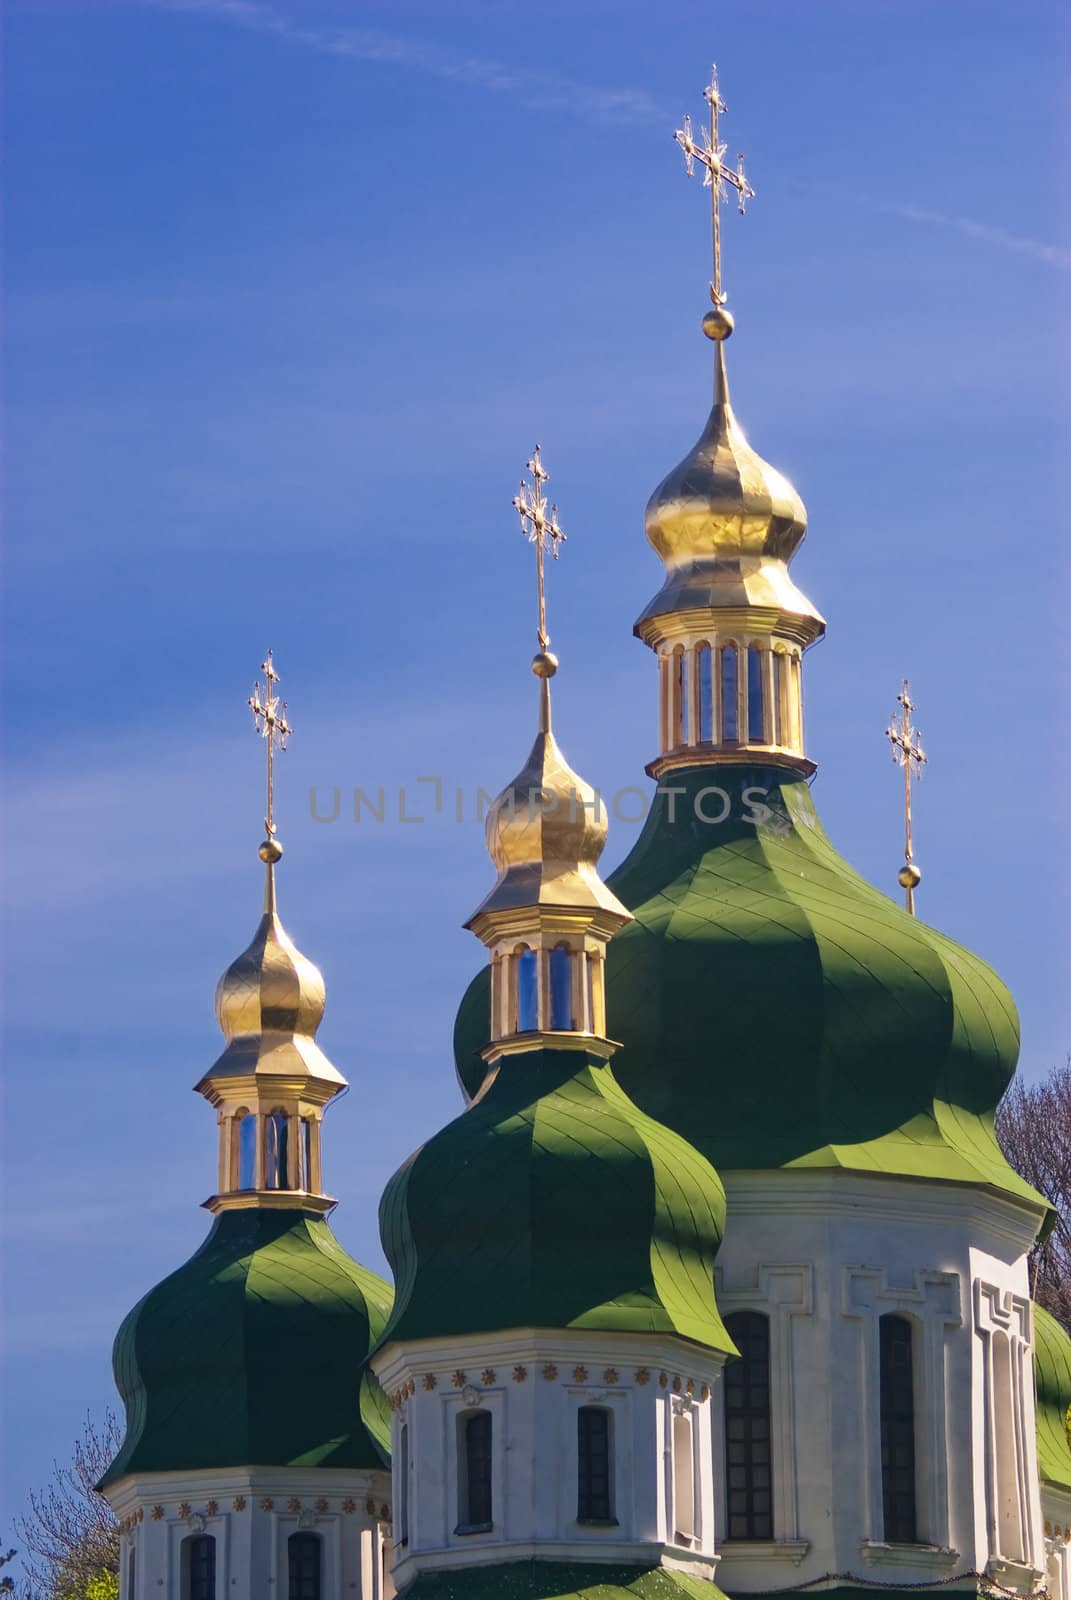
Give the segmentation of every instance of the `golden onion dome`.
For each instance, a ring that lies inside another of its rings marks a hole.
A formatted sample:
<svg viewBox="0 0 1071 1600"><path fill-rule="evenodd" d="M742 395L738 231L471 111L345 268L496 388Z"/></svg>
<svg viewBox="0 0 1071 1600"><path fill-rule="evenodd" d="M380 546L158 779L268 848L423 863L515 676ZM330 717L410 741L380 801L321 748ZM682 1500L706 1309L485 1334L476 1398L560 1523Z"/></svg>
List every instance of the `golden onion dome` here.
<svg viewBox="0 0 1071 1600"><path fill-rule="evenodd" d="M264 912L250 946L226 969L217 986L215 1001L216 1017L227 1041L227 1046L198 1089L215 1079L252 1075L317 1081L343 1088L346 1081L314 1041L326 1007L323 974L294 945L277 915L274 868L283 851L272 838L260 850L267 872Z"/></svg>
<svg viewBox="0 0 1071 1600"><path fill-rule="evenodd" d="M772 608L819 624L809 630L813 637L825 627L820 615L791 580L787 567L806 534L806 511L793 485L751 447L731 407L723 343L732 331L731 317L719 309L704 318L704 332L715 341L715 401L703 434L688 455L668 474L649 499L645 515L645 534L667 569L663 588L643 613L637 626L668 613L701 609Z"/></svg>
<svg viewBox="0 0 1071 1600"><path fill-rule="evenodd" d="M598 875L597 865L606 841L608 825L602 798L568 765L552 733L549 680L558 667L554 656L541 650L532 665L541 682L540 729L524 767L491 804L486 823L487 848L498 871L497 883L465 926L471 928L487 914L532 906L607 912L626 921L627 913Z"/></svg>

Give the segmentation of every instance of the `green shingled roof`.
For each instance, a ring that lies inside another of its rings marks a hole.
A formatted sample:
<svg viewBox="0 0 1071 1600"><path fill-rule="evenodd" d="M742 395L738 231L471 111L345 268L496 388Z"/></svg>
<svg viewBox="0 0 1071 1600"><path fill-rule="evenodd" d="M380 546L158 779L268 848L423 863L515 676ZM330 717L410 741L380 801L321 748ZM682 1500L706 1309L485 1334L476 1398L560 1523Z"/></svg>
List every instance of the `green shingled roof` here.
<svg viewBox="0 0 1071 1600"><path fill-rule="evenodd" d="M481 1098L413 1155L388 1184L380 1206L381 1235L397 1283L394 1309L382 1343L529 1326L672 1333L721 1350L734 1350L714 1305L713 1268L724 1220L724 1191L713 1169L688 1143L639 1112L621 1091L610 1066L585 1052L547 1049L506 1057Z"/></svg>
<svg viewBox="0 0 1071 1600"><path fill-rule="evenodd" d="M1071 1337L1050 1313L1035 1304L1034 1311L1035 1335L1034 1367L1037 1400L1036 1419L1038 1464L1042 1481L1071 1490Z"/></svg>
<svg viewBox="0 0 1071 1600"><path fill-rule="evenodd" d="M348 1257L322 1219L297 1210L247 1210L222 1212L197 1254L143 1298L123 1322L112 1353L116 1382L126 1408L126 1437L104 1480L105 1484L131 1473L248 1465L295 1465L349 1468L383 1466L389 1442L388 1407L364 1360L386 1323L392 1297L388 1285Z"/></svg>
<svg viewBox="0 0 1071 1600"><path fill-rule="evenodd" d="M401 1592L400 1600L726 1600L716 1583L684 1572L657 1568L527 1561L422 1574Z"/></svg>
<svg viewBox="0 0 1071 1600"><path fill-rule="evenodd" d="M608 882L636 919L611 942L607 959L608 1031L622 1043L613 1071L628 1095L647 1113L686 1136L720 1172L793 1166L834 1167L992 1185L1038 1207L1043 1203L1007 1164L994 1139L993 1113L1014 1069L1019 1040L1014 1003L1001 982L981 960L913 917L861 878L832 848L817 818L807 781L781 768L719 766L668 775L662 782L683 792L657 796L638 843ZM455 1033L458 1071L470 1095L481 1082L488 1013L487 978L481 973L462 1002ZM724 790L730 804L725 822L704 822L695 807L715 817L725 806L711 786Z"/></svg>

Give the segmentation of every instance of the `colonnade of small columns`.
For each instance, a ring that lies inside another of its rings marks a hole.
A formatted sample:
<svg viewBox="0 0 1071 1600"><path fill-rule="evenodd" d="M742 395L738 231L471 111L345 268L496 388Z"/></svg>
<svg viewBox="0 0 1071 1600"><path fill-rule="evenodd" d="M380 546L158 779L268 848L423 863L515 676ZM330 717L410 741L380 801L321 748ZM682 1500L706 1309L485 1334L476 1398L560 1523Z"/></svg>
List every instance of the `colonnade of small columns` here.
<svg viewBox="0 0 1071 1600"><path fill-rule="evenodd" d="M753 747L782 750L803 757L801 649L769 638L719 640L715 635L695 642L668 644L659 650L660 688L660 751L664 755L685 749L710 746Z"/></svg>

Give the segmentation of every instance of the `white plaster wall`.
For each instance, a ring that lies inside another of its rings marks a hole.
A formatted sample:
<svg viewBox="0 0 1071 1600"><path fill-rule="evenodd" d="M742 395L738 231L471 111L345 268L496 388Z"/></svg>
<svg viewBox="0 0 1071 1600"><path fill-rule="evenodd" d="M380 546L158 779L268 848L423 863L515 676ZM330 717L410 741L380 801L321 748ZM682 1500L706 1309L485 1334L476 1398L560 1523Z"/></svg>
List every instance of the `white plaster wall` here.
<svg viewBox="0 0 1071 1600"><path fill-rule="evenodd" d="M216 1600L286 1600L288 1588L287 1539L293 1532L308 1530L322 1538L324 1595L350 1600L391 1600L394 1586L384 1568L390 1517L390 1473L302 1469L236 1469L214 1471L130 1476L109 1487L106 1494L121 1524L120 1600L181 1600L181 1546L189 1535L204 1533L216 1538ZM129 1592L129 1552L136 1552L135 1587Z"/></svg>
<svg viewBox="0 0 1071 1600"><path fill-rule="evenodd" d="M392 1402L396 1524L395 1581L400 1588L422 1569L477 1565L538 1555L544 1559L665 1562L710 1576L714 1570L714 1472L708 1414L723 1358L686 1342L665 1337L529 1330L389 1347L373 1356L373 1366ZM615 1526L596 1526L577 1522L577 1411L592 1403L611 1411ZM492 1477L493 1525L487 1532L459 1533L457 1418L473 1409L489 1411L493 1419ZM674 1408L685 1408L694 1419L697 1527L689 1543L674 1540L671 1418ZM401 1545L401 1427L409 1429L408 1541Z"/></svg>
<svg viewBox="0 0 1071 1600"><path fill-rule="evenodd" d="M724 1417L720 1391L712 1408L720 1585L730 1592L757 1592L837 1574L886 1583L920 1583L987 1568L998 1553L992 1548L987 1425L986 1336L978 1325L976 1301L981 1283L1000 1307L1018 1307L1028 1295L1025 1255L1039 1221L1032 1212L986 1190L832 1170L726 1174L729 1227L717 1261L718 1304L724 1316L737 1309L763 1310L770 1316L775 1540L765 1545L724 1542ZM878 1318L887 1311L907 1317L913 1325L916 1396L919 1546L888 1546L882 1525L878 1374ZM1020 1371L1020 1475L1028 1546L1021 1579L1044 1566L1033 1441L1033 1394L1027 1346Z"/></svg>

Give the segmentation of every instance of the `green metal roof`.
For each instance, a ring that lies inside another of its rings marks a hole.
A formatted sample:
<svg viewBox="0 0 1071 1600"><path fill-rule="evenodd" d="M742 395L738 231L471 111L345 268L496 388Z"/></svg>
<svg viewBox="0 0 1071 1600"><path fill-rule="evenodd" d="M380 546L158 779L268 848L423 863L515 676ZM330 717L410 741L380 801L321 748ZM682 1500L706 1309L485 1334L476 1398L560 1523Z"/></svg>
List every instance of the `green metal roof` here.
<svg viewBox="0 0 1071 1600"><path fill-rule="evenodd" d="M611 1066L583 1051L542 1049L504 1058L481 1098L413 1155L388 1184L380 1206L381 1235L397 1283L394 1309L381 1343L528 1326L673 1333L711 1347L733 1351L713 1300L713 1266L724 1223L724 1191L711 1166L683 1140L636 1110L616 1083Z"/></svg>
<svg viewBox="0 0 1071 1600"><path fill-rule="evenodd" d="M662 782L683 792L658 795L636 846L608 882L636 919L610 943L607 962L608 1030L622 1044L613 1068L624 1090L644 1111L687 1137L719 1171L795 1166L843 1168L992 1185L1040 1207L1044 1203L1006 1163L993 1132L994 1111L1014 1069L1019 1037L1014 1003L1002 983L980 959L914 918L860 877L834 850L817 819L808 783L793 773L773 767L718 766L668 775ZM463 1001L454 1032L458 1070L468 1094L480 1085L488 1016L487 977L481 973ZM715 816L725 807L712 785L730 800L725 822L703 822L695 808ZM755 821L743 792L768 810Z"/></svg>
<svg viewBox="0 0 1071 1600"><path fill-rule="evenodd" d="M722 1592L714 1582L684 1572L634 1566L525 1561L421 1574L401 1592L400 1600L726 1600Z"/></svg>
<svg viewBox="0 0 1071 1600"><path fill-rule="evenodd" d="M1071 1491L1071 1338L1056 1319L1040 1306L1034 1305L1035 1338L1034 1365L1037 1402L1036 1413L1037 1452L1040 1475L1043 1481Z"/></svg>
<svg viewBox="0 0 1071 1600"><path fill-rule="evenodd" d="M116 1382L126 1408L127 1436L103 1483L134 1473L245 1465L295 1465L349 1468L383 1466L390 1439L387 1402L364 1361L390 1314L391 1290L382 1280L353 1261L338 1244L325 1221L302 1211L249 1209L222 1212L196 1255L143 1298L119 1328L113 1355Z"/></svg>

